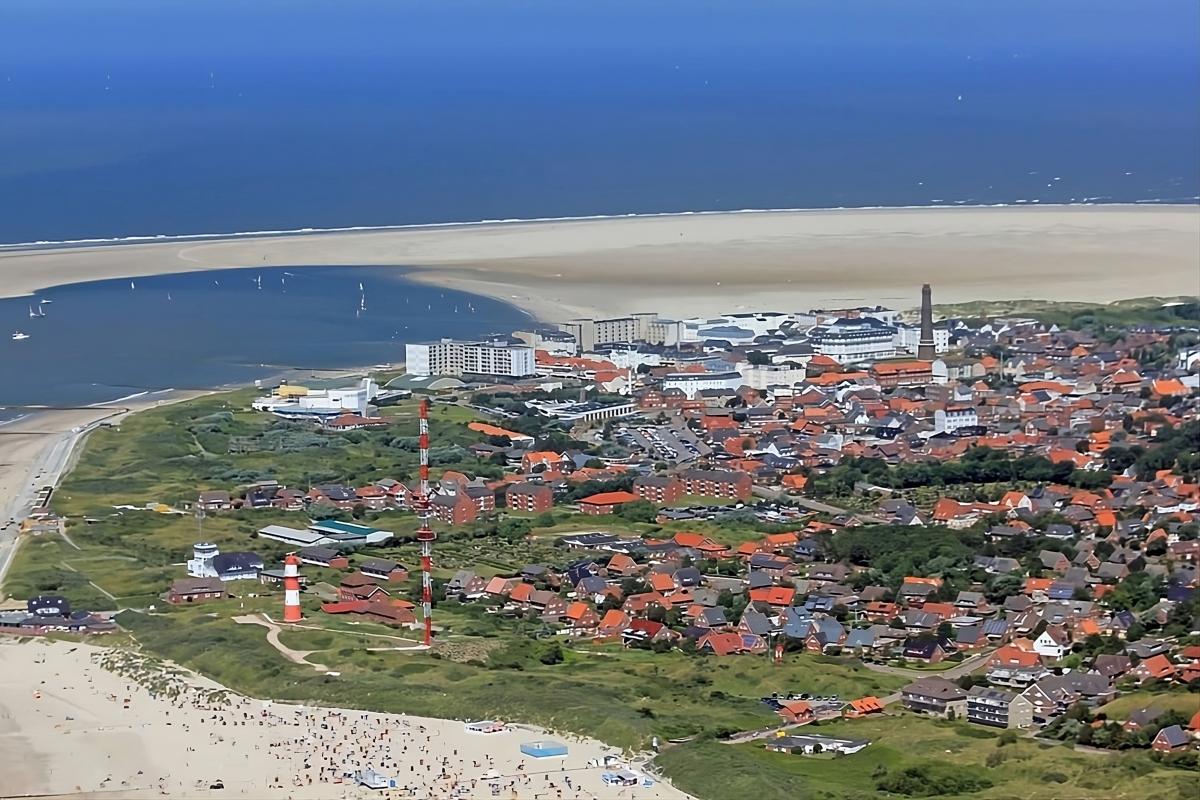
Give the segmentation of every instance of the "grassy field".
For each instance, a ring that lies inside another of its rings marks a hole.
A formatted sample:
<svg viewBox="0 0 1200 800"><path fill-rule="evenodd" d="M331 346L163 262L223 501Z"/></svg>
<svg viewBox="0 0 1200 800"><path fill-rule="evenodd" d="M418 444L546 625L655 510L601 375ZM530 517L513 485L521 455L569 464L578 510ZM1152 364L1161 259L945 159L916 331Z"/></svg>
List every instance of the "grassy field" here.
<svg viewBox="0 0 1200 800"><path fill-rule="evenodd" d="M928 796L1001 800L1088 800L1099 797L1173 800L1197 797L1197 775L1156 765L1145 752L1108 755L1078 753L1066 747L1044 745L1025 739L1000 747L997 732L960 722L938 722L906 714L859 720L847 720L805 727L803 732L845 738L866 738L873 744L853 756L806 756L766 752L761 742L730 746L707 739L668 749L656 759L678 787L709 800L793 800L800 798L843 800L886 796L877 787L878 780L914 767L927 767L933 773L985 776L991 787L976 792L940 794L935 780Z"/></svg>
<svg viewBox="0 0 1200 800"><path fill-rule="evenodd" d="M1148 707L1179 712L1189 718L1200 710L1200 694L1181 692L1164 693L1134 692L1119 697L1097 710L1107 715L1109 719L1124 720L1131 712Z"/></svg>
<svg viewBox="0 0 1200 800"><path fill-rule="evenodd" d="M306 423L284 421L249 409L252 389L215 395L133 415L116 427L102 428L91 434L78 466L67 477L54 501L60 512L71 516L109 514L113 505L158 502L177 506L194 500L199 490L228 489L262 480L276 480L287 485L302 486L325 482L359 484L383 477L406 479L415 475L417 459L415 401L383 409L395 422L381 430L325 433ZM479 473L497 469L470 456L460 447L480 439L462 424L473 416L464 409L436 404L431 409L431 433L435 443L434 464Z"/></svg>
<svg viewBox="0 0 1200 800"><path fill-rule="evenodd" d="M1195 296L1175 297L1147 297L1129 299L1107 304L1034 300L978 301L959 304L934 306L937 317L987 318L1001 316L1026 316L1073 329L1115 326L1127 327L1142 324L1195 326L1200 320L1200 307Z"/></svg>
<svg viewBox="0 0 1200 800"><path fill-rule="evenodd" d="M550 666L534 661L524 669L490 669L481 663L456 663L435 654L365 650L389 644L363 635L392 630L364 624L356 630L288 631L282 640L290 647L315 651L309 658L342 673L337 679L289 662L267 643L263 627L234 624L228 617L242 611L238 600L151 615L125 611L118 619L146 650L193 668L253 696L457 718L499 717L541 724L554 729L593 736L621 747L645 747L653 736L669 738L768 726L778 720L758 699L771 691L802 691L851 697L866 693L887 694L905 681L830 659L795 654L777 668L764 657L720 659L592 647L564 641L565 661ZM445 607L438 623L450 625L444 639L449 647L477 638L456 632L469 622L467 611ZM404 680L420 674L419 681Z"/></svg>

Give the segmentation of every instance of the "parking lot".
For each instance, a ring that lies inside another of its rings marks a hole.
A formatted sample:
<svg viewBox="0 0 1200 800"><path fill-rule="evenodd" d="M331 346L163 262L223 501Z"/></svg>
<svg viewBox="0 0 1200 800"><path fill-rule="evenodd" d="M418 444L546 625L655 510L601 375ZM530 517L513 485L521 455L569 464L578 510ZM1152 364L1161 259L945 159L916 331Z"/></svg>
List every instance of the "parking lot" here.
<svg viewBox="0 0 1200 800"><path fill-rule="evenodd" d="M712 450L689 430L662 426L643 425L618 428L616 435L617 441L628 447L640 449L653 459L674 464L687 463L710 455Z"/></svg>

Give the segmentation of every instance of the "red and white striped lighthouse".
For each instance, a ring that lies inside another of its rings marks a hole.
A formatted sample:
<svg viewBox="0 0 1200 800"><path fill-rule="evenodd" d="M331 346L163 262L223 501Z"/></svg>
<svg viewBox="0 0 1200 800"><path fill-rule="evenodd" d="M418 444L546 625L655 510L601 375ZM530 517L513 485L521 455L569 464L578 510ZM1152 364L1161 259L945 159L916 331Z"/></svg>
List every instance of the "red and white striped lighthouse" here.
<svg viewBox="0 0 1200 800"><path fill-rule="evenodd" d="M300 561L295 553L291 553L286 556L284 563L284 605L283 622L288 623L300 622L303 618L300 603L300 583L298 569Z"/></svg>

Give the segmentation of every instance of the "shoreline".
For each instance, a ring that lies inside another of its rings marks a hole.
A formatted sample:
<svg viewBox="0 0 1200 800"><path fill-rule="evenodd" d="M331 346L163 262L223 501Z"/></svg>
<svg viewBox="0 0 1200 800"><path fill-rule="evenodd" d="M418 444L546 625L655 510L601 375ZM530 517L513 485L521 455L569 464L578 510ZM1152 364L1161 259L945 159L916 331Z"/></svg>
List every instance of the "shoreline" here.
<svg viewBox="0 0 1200 800"><path fill-rule="evenodd" d="M4 788L15 795L134 798L240 796L258 798L374 797L376 792L332 779L335 773L371 766L397 779L398 787L419 786L423 797L450 797L452 785L466 792L460 796L596 800L610 797L689 800L689 795L656 778L652 787L605 787L598 760L621 752L597 740L561 735L517 723L501 734L468 734L462 721L271 701L243 696L193 671L122 649L40 639L31 641L0 640L0 754L7 765ZM520 743L550 736L569 745L567 756L533 760L519 752ZM208 788L219 779L224 789ZM213 695L229 698L227 706Z"/></svg>
<svg viewBox="0 0 1200 800"><path fill-rule="evenodd" d="M983 298L1106 301L1148 295L1192 295L1200 292L1200 205L1054 205L981 206L954 206L837 210L754 210L452 224L179 238L0 249L1 296L14 297L69 283L219 269L327 265L404 267L410 280L482 294L517 306L545 322L581 315L603 317L647 310L678 318L778 307L805 308L878 302L903 308L915 305L917 286L932 282L939 305Z"/></svg>

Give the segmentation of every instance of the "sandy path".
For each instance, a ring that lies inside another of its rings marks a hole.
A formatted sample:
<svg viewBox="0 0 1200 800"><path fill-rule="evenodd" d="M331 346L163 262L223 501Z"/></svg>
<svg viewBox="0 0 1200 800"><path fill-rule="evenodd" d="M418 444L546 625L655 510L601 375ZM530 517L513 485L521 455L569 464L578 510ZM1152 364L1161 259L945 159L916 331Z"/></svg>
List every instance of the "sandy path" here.
<svg viewBox="0 0 1200 800"><path fill-rule="evenodd" d="M310 667L321 672L326 672L330 669L325 665L307 661L308 657L315 651L304 651L292 649L281 642L279 636L282 630L280 626L260 615L244 615L233 618L233 622L241 624L253 624L262 626L267 628L266 639L271 645L286 658L294 663Z"/></svg>
<svg viewBox="0 0 1200 800"><path fill-rule="evenodd" d="M261 238L250 236L198 242L193 240L40 250L0 249L0 294L15 296L60 283L218 268L327 264L406 265L424 268L423 280L478 292L514 303L547 320L582 314L618 314L647 310L682 317L752 308L806 309L812 306L873 302L915 307L920 283L933 282L938 302L1027 298L1108 301L1135 296L1200 294L1200 206L1050 206L1044 207L883 209L694 214L319 233Z"/></svg>
<svg viewBox="0 0 1200 800"><path fill-rule="evenodd" d="M173 678L173 687L186 687L179 696L160 683L155 693L98 665L101 648L67 643L0 639L0 748L2 796L29 794L124 798L321 798L354 797L484 798L566 800L646 800L688 797L667 784L621 789L604 786L598 759L616 752L596 741L556 737L570 746L566 758L532 759L519 752L520 744L547 734L520 726L492 736L468 733L461 722L264 702L229 694L228 702L209 695L218 685L197 677ZM370 765L395 778L401 789L382 795L354 788L341 780L341 773ZM219 778L226 788L210 791L209 784Z"/></svg>

